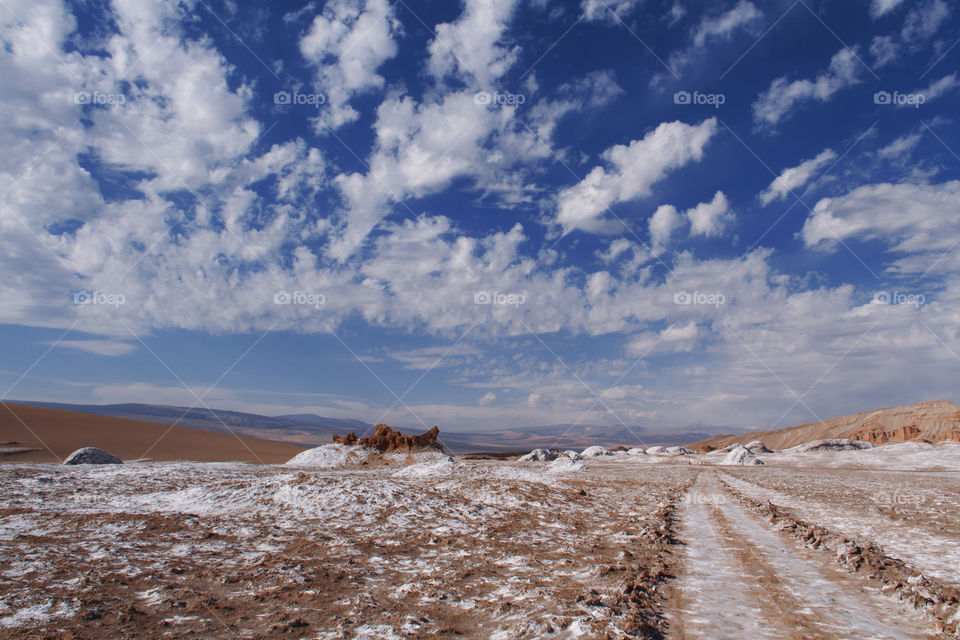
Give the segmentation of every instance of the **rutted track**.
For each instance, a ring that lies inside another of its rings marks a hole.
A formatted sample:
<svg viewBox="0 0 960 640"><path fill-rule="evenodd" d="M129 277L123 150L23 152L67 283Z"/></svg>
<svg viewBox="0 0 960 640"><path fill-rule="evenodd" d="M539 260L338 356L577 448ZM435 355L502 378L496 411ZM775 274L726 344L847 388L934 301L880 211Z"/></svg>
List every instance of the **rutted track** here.
<svg viewBox="0 0 960 640"><path fill-rule="evenodd" d="M878 639L909 639L938 637L931 627L930 620L904 606L865 588L859 579L850 575L820 552L806 549L778 533L735 501L720 483L715 472L704 472L687 496L680 535L686 547L683 569L676 587L676 611L671 624L671 636L675 638L717 638Z"/></svg>

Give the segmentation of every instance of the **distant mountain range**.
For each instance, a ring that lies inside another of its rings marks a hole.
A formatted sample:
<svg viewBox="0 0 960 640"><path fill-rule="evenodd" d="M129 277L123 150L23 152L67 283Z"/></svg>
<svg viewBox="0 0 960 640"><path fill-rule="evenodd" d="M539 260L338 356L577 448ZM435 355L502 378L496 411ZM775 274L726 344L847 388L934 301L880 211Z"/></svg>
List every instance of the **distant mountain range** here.
<svg viewBox="0 0 960 640"><path fill-rule="evenodd" d="M314 446L330 442L332 434L343 434L353 431L360 435L373 432L373 426L360 420L329 418L313 414L299 414L268 416L227 410L191 409L186 407L133 403L97 405L26 401L17 400L19 404L104 416L131 419L190 428L219 433L233 433L239 436L306 446ZM553 425L504 428L487 431L453 431L440 426L440 440L451 453L520 451L536 448L583 448L594 445L611 446L617 445L642 446L683 444L712 437L727 429L722 427L694 427L684 433L653 433L638 427L557 424ZM406 433L424 430L399 427Z"/></svg>

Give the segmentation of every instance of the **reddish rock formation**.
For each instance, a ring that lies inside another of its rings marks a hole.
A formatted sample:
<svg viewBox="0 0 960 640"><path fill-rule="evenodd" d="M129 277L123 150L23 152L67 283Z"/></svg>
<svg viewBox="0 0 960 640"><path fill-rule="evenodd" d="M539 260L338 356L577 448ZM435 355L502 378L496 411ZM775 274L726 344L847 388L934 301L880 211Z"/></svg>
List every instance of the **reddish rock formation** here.
<svg viewBox="0 0 960 640"><path fill-rule="evenodd" d="M350 432L345 436L334 434L332 437L333 442L339 444L350 445L354 445L358 443L358 438L354 432Z"/></svg>
<svg viewBox="0 0 960 640"><path fill-rule="evenodd" d="M406 436L384 424L377 424L374 435L361 438L358 438L354 432L350 432L346 436L334 435L333 442L346 445L359 445L375 449L381 452L421 450L425 449L443 451L442 445L438 441L439 428L435 426L424 434L412 436Z"/></svg>

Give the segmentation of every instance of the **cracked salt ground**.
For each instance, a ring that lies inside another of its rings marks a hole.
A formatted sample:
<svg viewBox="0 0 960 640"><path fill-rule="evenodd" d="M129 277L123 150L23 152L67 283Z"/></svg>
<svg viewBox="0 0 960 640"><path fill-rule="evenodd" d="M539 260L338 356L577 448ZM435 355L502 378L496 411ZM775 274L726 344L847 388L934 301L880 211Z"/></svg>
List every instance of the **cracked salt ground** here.
<svg viewBox="0 0 960 640"><path fill-rule="evenodd" d="M0 512L0 570L17 573L17 580L0 580L0 615L6 619L5 638L31 638L67 631L77 638L241 637L340 638L397 637L449 637L486 638L595 637L635 626L633 604L623 602L622 585L656 560L657 548L640 535L664 527L664 510L692 478L687 468L622 471L612 466L583 473L542 473L505 464L466 464L433 458L409 464L403 474L394 466L365 470L302 470L289 466L137 463L117 470L52 469L39 465L8 466L0 476L4 507Z"/></svg>
<svg viewBox="0 0 960 640"><path fill-rule="evenodd" d="M863 588L824 557L786 540L728 497L714 473L700 474L685 503L681 536L686 545L682 572L677 587L678 612L672 619L671 635L675 638L780 638L897 640L938 637L920 630L929 624L919 614Z"/></svg>

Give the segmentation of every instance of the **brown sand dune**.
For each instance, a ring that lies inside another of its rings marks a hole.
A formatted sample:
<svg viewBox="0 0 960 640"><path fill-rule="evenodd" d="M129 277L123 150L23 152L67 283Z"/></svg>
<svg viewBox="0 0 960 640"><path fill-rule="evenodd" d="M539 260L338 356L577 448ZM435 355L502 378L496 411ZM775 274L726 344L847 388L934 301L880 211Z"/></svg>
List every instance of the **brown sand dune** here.
<svg viewBox="0 0 960 640"><path fill-rule="evenodd" d="M125 460L148 458L152 460L235 461L278 463L286 461L304 449L303 447L180 427L171 427L162 424L0 402L0 462L58 462L83 446L99 447ZM15 452L23 447L31 450Z"/></svg>
<svg viewBox="0 0 960 640"><path fill-rule="evenodd" d="M948 400L938 400L876 410L770 431L759 431L738 435L720 435L687 446L695 450L709 450L722 448L735 443L745 444L754 440L761 440L770 449L783 449L815 440L831 438L847 438L867 441L876 445L913 440L926 440L932 442L948 440L960 440L960 406Z"/></svg>

